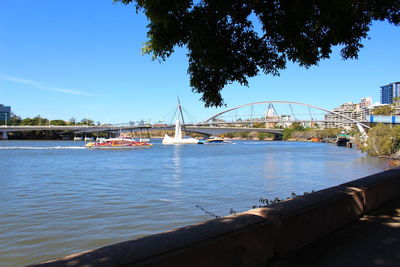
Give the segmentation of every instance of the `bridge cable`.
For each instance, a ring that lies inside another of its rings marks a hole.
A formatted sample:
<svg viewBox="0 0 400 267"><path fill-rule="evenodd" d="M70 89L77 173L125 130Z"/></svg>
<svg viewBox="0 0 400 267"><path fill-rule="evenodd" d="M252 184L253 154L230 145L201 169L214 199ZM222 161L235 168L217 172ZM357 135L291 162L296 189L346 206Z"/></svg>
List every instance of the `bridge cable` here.
<svg viewBox="0 0 400 267"><path fill-rule="evenodd" d="M297 120L292 108L292 106L290 103L289 106L291 110L294 120Z"/></svg>
<svg viewBox="0 0 400 267"><path fill-rule="evenodd" d="M196 124L197 124L197 120L193 117L195 116L192 116L183 106L182 109L187 117L193 122Z"/></svg>
<svg viewBox="0 0 400 267"><path fill-rule="evenodd" d="M250 120L250 126L253 127L252 119L254 106L255 105L251 105L251 109Z"/></svg>
<svg viewBox="0 0 400 267"><path fill-rule="evenodd" d="M173 112L174 112L174 116L173 114L172 119L176 118L175 117L176 109L176 107L174 107L166 113L161 119L161 121L165 121L168 116L169 119L169 115Z"/></svg>
<svg viewBox="0 0 400 267"><path fill-rule="evenodd" d="M270 111L271 109L273 114L271 115L273 116L279 116L279 115L274 106L272 103L269 103L267 111L265 117L266 120L268 115L268 114Z"/></svg>
<svg viewBox="0 0 400 267"><path fill-rule="evenodd" d="M308 109L310 116L311 121L313 121L313 119L310 108L308 105Z"/></svg>
<svg viewBox="0 0 400 267"><path fill-rule="evenodd" d="M171 125L175 123L174 119L175 120L177 116L177 108L175 108L172 118L170 123Z"/></svg>

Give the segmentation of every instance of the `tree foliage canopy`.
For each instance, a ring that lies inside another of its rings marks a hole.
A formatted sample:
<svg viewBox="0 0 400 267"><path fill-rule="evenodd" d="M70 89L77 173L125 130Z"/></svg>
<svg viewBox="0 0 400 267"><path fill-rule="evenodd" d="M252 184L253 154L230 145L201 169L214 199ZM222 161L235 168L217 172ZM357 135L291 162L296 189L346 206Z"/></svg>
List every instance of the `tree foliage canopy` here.
<svg viewBox="0 0 400 267"><path fill-rule="evenodd" d="M398 151L400 143L400 127L396 126L390 127L392 126L381 124L376 125L376 126L369 130L368 134L367 145L363 147L363 150L367 152L369 155L376 156L388 156Z"/></svg>
<svg viewBox="0 0 400 267"><path fill-rule="evenodd" d="M291 61L305 67L317 64L322 59L329 58L333 46L342 45L341 55L344 59L357 58L359 49L363 47L361 40L366 37L373 20L386 20L398 26L400 21L400 0L231 0L114 0L126 4L134 2L138 11L143 11L149 20L147 35L148 39L144 51L153 55L154 58L164 60L173 53L176 46L186 46L188 50L190 84L193 91L201 94L206 106L220 106L224 104L220 91L229 83L237 82L247 86L249 77L254 77L261 71L267 74L279 75L279 71L285 68L287 62Z"/></svg>
<svg viewBox="0 0 400 267"><path fill-rule="evenodd" d="M394 108L390 107L392 106L386 105L384 106L382 106L374 108L372 112L373 112L373 115L390 115L394 112Z"/></svg>

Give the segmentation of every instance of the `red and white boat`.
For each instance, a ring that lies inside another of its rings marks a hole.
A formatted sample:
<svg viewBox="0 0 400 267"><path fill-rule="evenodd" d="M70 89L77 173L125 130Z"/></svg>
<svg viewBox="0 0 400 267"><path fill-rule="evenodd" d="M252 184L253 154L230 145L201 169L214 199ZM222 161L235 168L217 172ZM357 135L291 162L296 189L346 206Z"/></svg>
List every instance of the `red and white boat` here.
<svg viewBox="0 0 400 267"><path fill-rule="evenodd" d="M120 137L117 138L101 139L96 140L95 142L91 142L85 145L87 147L85 148L100 149L126 149L145 148L149 148L153 145L152 144L145 142L141 141L137 141L130 138Z"/></svg>

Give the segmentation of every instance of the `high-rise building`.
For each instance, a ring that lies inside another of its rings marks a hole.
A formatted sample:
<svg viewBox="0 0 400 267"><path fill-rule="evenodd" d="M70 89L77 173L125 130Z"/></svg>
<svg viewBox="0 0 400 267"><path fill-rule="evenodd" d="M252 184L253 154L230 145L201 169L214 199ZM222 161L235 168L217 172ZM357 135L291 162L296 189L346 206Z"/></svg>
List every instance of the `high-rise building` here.
<svg viewBox="0 0 400 267"><path fill-rule="evenodd" d="M10 121L8 120L10 120L11 112L11 107L9 106L5 106L2 104L0 104L0 122Z"/></svg>
<svg viewBox="0 0 400 267"><path fill-rule="evenodd" d="M394 82L387 85L381 86L380 99L382 104L392 104L395 97L400 97L400 82Z"/></svg>

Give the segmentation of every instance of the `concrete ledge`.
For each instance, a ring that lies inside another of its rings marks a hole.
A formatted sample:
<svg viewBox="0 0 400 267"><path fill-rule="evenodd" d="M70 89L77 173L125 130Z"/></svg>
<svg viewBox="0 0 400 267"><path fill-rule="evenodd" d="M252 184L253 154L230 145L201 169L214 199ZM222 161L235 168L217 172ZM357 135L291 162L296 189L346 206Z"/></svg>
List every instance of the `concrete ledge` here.
<svg viewBox="0 0 400 267"><path fill-rule="evenodd" d="M400 168L394 169L372 175L356 180L343 184L340 186L352 189L356 188L362 190L365 199L364 206L364 212L368 212L377 208L383 204L398 197L400 194L400 180L399 178Z"/></svg>
<svg viewBox="0 0 400 267"><path fill-rule="evenodd" d="M124 242L72 255L59 259L32 266L123 266L127 265L142 266L159 266L169 264L168 266L220 266L230 262L242 262L241 265L232 264L231 266L255 265L263 262L265 256L272 257L273 240L272 236L273 224L260 217L249 214L241 214L234 216L230 216L219 219L181 228L171 231L153 235L138 239Z"/></svg>
<svg viewBox="0 0 400 267"><path fill-rule="evenodd" d="M272 258L281 256L312 242L356 220L366 212L376 208L386 202L400 196L400 169L390 170L306 195L283 203L279 203L270 207L256 209L240 214L181 228L175 230L92 250L31 266L258 266L262 265Z"/></svg>
<svg viewBox="0 0 400 267"><path fill-rule="evenodd" d="M363 209L363 204L362 193L359 191L348 190L342 187L334 187L323 190L282 203L277 204L270 208L262 208L248 211L248 213L261 216L274 222L275 243L274 254L278 256L285 254L314 241L331 232L357 219L362 215Z"/></svg>

